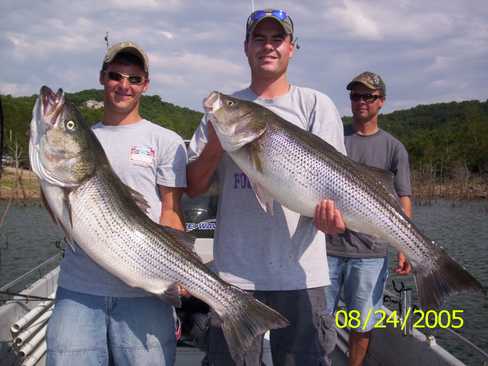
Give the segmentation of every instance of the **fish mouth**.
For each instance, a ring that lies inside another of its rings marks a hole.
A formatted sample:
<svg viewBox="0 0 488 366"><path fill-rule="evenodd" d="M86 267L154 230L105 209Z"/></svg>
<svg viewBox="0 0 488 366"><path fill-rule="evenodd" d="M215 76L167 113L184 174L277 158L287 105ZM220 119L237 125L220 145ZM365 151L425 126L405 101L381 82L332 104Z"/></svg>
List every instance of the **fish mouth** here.
<svg viewBox="0 0 488 366"><path fill-rule="evenodd" d="M59 120L63 110L65 102L64 93L61 87L55 94L48 86L42 86L40 91L41 105L41 114L45 123L50 127L55 127Z"/></svg>
<svg viewBox="0 0 488 366"><path fill-rule="evenodd" d="M212 91L209 95L208 97L203 100L203 107L206 113L214 113L223 106L220 97L220 93L216 91Z"/></svg>

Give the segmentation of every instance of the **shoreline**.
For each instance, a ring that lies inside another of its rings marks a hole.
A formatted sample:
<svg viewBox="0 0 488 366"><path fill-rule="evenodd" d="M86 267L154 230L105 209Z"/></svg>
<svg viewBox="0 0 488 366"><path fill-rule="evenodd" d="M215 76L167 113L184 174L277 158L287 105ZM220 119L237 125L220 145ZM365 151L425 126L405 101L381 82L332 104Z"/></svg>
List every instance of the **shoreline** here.
<svg viewBox="0 0 488 366"><path fill-rule="evenodd" d="M420 204L431 201L440 200L467 201L488 199L488 180L478 177L467 180L459 181L451 180L440 183L427 180L412 180L412 186L413 194L412 198L414 202ZM7 201L11 200L20 202L37 201L41 200L39 183L37 178L32 171L25 169L16 169L12 167L4 167L2 173L0 180L0 201Z"/></svg>

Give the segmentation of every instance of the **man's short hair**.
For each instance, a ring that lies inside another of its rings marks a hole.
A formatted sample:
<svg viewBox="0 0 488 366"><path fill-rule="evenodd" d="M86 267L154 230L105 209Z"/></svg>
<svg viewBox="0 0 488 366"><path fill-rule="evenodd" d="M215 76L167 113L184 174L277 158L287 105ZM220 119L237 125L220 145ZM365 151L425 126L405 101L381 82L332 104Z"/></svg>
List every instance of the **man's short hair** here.
<svg viewBox="0 0 488 366"><path fill-rule="evenodd" d="M133 42L129 41L123 41L125 42L120 42L110 47L107 51L104 57L102 65L102 71L106 69L108 64L113 63L119 63L129 65L137 65L141 67L148 76L148 58L144 50L139 46Z"/></svg>

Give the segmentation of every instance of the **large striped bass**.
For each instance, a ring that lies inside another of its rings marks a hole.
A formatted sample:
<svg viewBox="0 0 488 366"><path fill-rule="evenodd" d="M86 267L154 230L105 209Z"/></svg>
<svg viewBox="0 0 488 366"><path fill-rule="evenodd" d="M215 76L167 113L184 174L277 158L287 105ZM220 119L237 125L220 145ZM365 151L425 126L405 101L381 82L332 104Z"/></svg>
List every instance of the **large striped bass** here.
<svg viewBox="0 0 488 366"><path fill-rule="evenodd" d="M77 110L65 100L62 89L55 94L44 85L33 109L29 150L32 169L39 178L43 195L54 218L61 226L68 237L74 241L99 265L131 286L140 288L156 296L167 297L178 284L213 308L222 322L222 328L232 357L236 360L241 359L256 337L271 329L287 326L289 322L277 312L256 300L250 295L236 287L230 285L208 270L197 255L190 249L194 239L186 233L158 225L147 217L142 208L147 205L141 195L124 185L112 170L102 147Z"/></svg>
<svg viewBox="0 0 488 366"><path fill-rule="evenodd" d="M392 174L357 163L346 157L325 141L281 118L266 108L252 102L241 100L213 91L203 104L223 148L248 177L260 204L267 212L272 213L274 200L304 216L313 217L316 205L323 199L332 199L342 214L348 229L367 234L386 241L395 248L405 254L412 265L420 302L423 308L438 308L449 294L465 291L483 291L481 284L438 245L424 235L403 212L393 187Z"/></svg>

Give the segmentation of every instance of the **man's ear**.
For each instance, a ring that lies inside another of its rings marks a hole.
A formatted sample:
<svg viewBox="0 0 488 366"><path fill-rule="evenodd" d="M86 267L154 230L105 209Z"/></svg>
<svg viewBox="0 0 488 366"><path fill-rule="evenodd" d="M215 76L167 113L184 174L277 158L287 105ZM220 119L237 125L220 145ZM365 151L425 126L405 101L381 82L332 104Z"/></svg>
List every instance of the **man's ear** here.
<svg viewBox="0 0 488 366"><path fill-rule="evenodd" d="M143 89L143 93L145 93L149 88L150 81L148 77L145 81Z"/></svg>
<svg viewBox="0 0 488 366"><path fill-rule="evenodd" d="M290 48L289 57L292 58L294 54L296 47L296 39L292 41L290 38L289 46ZM289 34L287 37L291 37Z"/></svg>

